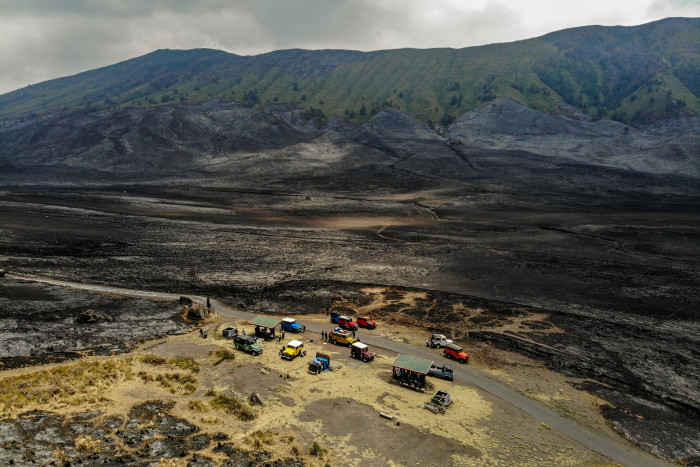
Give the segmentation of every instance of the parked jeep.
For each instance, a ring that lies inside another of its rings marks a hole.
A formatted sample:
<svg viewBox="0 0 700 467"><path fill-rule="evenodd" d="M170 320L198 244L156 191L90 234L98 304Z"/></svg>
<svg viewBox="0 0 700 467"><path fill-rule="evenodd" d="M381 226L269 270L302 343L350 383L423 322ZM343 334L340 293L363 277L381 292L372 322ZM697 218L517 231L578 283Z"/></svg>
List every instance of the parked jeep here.
<svg viewBox="0 0 700 467"><path fill-rule="evenodd" d="M295 319L291 318L283 318L281 322L281 328L287 332L297 333L300 332L305 332L305 326L297 323Z"/></svg>
<svg viewBox="0 0 700 467"><path fill-rule="evenodd" d="M368 316L357 316L356 321L358 326L361 327L369 329L373 329L377 326L374 320L370 319L372 318Z"/></svg>
<svg viewBox="0 0 700 467"><path fill-rule="evenodd" d="M448 365L440 366L432 365L429 370L427 375L439 378L450 381L453 381L453 371L452 367Z"/></svg>
<svg viewBox="0 0 700 467"><path fill-rule="evenodd" d="M284 359L292 360L299 356L304 355L303 344L301 341L296 340L292 340L284 347L280 351L280 356Z"/></svg>
<svg viewBox="0 0 700 467"><path fill-rule="evenodd" d="M351 357L359 359L366 363L373 360L375 356L374 353L370 352L367 345L363 343L359 342L354 342L351 347Z"/></svg>
<svg viewBox="0 0 700 467"><path fill-rule="evenodd" d="M257 338L253 336L245 335L235 335L233 339L236 349L244 351L256 356L263 353L263 349L257 342Z"/></svg>
<svg viewBox="0 0 700 467"><path fill-rule="evenodd" d="M349 347L354 343L358 341L353 337L351 332L343 330L335 330L330 332L329 337L330 342L336 345L345 345Z"/></svg>
<svg viewBox="0 0 700 467"><path fill-rule="evenodd" d="M341 328L352 331L353 330L357 330L358 328L357 323L356 323L348 316L344 315L340 315L338 319L338 324Z"/></svg>
<svg viewBox="0 0 700 467"><path fill-rule="evenodd" d="M445 347L453 342L452 340L448 339L442 334L432 334L430 338L426 341L426 345L432 348L440 348Z"/></svg>
<svg viewBox="0 0 700 467"><path fill-rule="evenodd" d="M466 363L469 359L469 355L463 351L462 347L456 344L452 343L447 345L444 351L445 357L449 358L453 358L457 360L461 363Z"/></svg>

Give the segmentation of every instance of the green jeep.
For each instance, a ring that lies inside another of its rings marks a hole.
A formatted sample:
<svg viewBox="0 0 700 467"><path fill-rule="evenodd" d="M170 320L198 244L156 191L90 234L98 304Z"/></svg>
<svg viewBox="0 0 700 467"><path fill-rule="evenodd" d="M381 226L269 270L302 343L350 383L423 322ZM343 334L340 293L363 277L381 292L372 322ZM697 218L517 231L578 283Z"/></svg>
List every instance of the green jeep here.
<svg viewBox="0 0 700 467"><path fill-rule="evenodd" d="M236 349L244 351L256 356L263 352L263 348L257 343L257 339L255 336L243 335L236 335L234 338L234 342Z"/></svg>

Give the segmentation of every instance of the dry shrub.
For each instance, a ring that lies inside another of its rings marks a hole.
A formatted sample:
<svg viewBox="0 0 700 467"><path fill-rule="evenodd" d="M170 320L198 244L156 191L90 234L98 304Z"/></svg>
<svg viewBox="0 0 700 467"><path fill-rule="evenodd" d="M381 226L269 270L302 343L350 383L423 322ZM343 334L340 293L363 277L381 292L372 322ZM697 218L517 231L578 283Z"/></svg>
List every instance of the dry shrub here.
<svg viewBox="0 0 700 467"><path fill-rule="evenodd" d="M244 405L234 397L218 394L211 402L211 404L214 408L222 410L226 413L234 415L242 421L249 421L255 419L256 417L255 413L248 407Z"/></svg>
<svg viewBox="0 0 700 467"><path fill-rule="evenodd" d="M57 447L53 450L52 455L52 457L57 460L61 462L64 465L70 462L70 458L66 452L62 449Z"/></svg>
<svg viewBox="0 0 700 467"><path fill-rule="evenodd" d="M197 379L193 376L189 374L179 373L164 373L156 375L154 379L162 387L170 390L171 393L175 394L178 389L185 395L191 394L196 391L197 387L196 388Z"/></svg>
<svg viewBox="0 0 700 467"><path fill-rule="evenodd" d="M189 410L202 413L207 411L207 409L201 401L193 401L195 400L188 402L188 406Z"/></svg>
<svg viewBox="0 0 700 467"><path fill-rule="evenodd" d="M292 446L291 450L291 454L295 456L295 457L299 457L301 456L301 452L299 448L295 445L296 446Z"/></svg>
<svg viewBox="0 0 700 467"><path fill-rule="evenodd" d="M158 467L185 467L189 465L187 460L183 459L169 458L161 458L158 462Z"/></svg>
<svg viewBox="0 0 700 467"><path fill-rule="evenodd" d="M101 440L94 439L90 435L86 436L82 436L75 439L75 446L77 451L85 453L92 453L97 452L97 449L101 443Z"/></svg>
<svg viewBox="0 0 700 467"><path fill-rule="evenodd" d="M149 355L144 355L141 359L142 362L148 364L156 366L163 365L166 363L166 359L163 357L158 355L152 354L147 354Z"/></svg>
<svg viewBox="0 0 700 467"><path fill-rule="evenodd" d="M213 352L212 352L214 356L218 358L218 360L214 363L214 367L215 366L226 360L234 360L235 358L235 353L229 350L224 349L220 349Z"/></svg>
<svg viewBox="0 0 700 467"><path fill-rule="evenodd" d="M275 432L268 431L256 430L250 434L247 438L247 442L251 444L255 449L260 449L264 446L273 444Z"/></svg>
<svg viewBox="0 0 700 467"><path fill-rule="evenodd" d="M133 378L132 362L129 358L89 362L82 362L7 378L0 380L0 403L8 410L14 408L22 408L30 405L53 406L78 405L101 402L106 400L103 395L117 383Z"/></svg>
<svg viewBox="0 0 700 467"><path fill-rule="evenodd" d="M200 369L199 365L193 358L187 357L180 357L168 360L168 364L179 368L184 370L188 370L193 373L199 373Z"/></svg>
<svg viewBox="0 0 700 467"><path fill-rule="evenodd" d="M323 454L326 450L320 446L318 442L314 441L312 445L310 446L309 451L308 451L310 455L321 457Z"/></svg>

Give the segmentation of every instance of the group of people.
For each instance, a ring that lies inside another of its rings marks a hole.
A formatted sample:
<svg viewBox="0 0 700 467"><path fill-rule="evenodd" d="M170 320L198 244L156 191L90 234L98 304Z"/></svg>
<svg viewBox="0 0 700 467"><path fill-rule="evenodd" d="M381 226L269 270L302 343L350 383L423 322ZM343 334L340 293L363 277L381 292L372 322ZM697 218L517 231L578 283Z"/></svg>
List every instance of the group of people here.
<svg viewBox="0 0 700 467"><path fill-rule="evenodd" d="M413 386L421 387L425 385L425 375L415 372L396 367L395 367L393 371L393 378L405 384Z"/></svg>

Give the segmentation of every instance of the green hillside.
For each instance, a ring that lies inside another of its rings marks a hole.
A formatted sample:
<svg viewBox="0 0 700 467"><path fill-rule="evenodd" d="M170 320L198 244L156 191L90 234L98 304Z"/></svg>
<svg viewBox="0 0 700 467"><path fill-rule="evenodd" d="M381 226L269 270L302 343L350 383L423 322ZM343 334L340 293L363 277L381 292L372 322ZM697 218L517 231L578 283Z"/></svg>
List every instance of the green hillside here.
<svg viewBox="0 0 700 467"><path fill-rule="evenodd" d="M0 96L0 119L47 112L56 113L80 109L104 110L127 106L145 107L176 103L195 103L215 98L239 101L251 107L276 102L298 102L307 110L306 117L322 121L332 116L361 122L383 105L391 105L423 120L434 119L446 124L466 112L501 97L508 97L537 110L551 112L565 103L589 114L633 123L653 120L672 115L694 115L700 113L700 19L673 18L634 27L584 27L560 31L530 40L461 49L405 49L371 52L332 50L284 50L256 56L239 56L216 50L163 50L107 67L34 85Z"/></svg>

